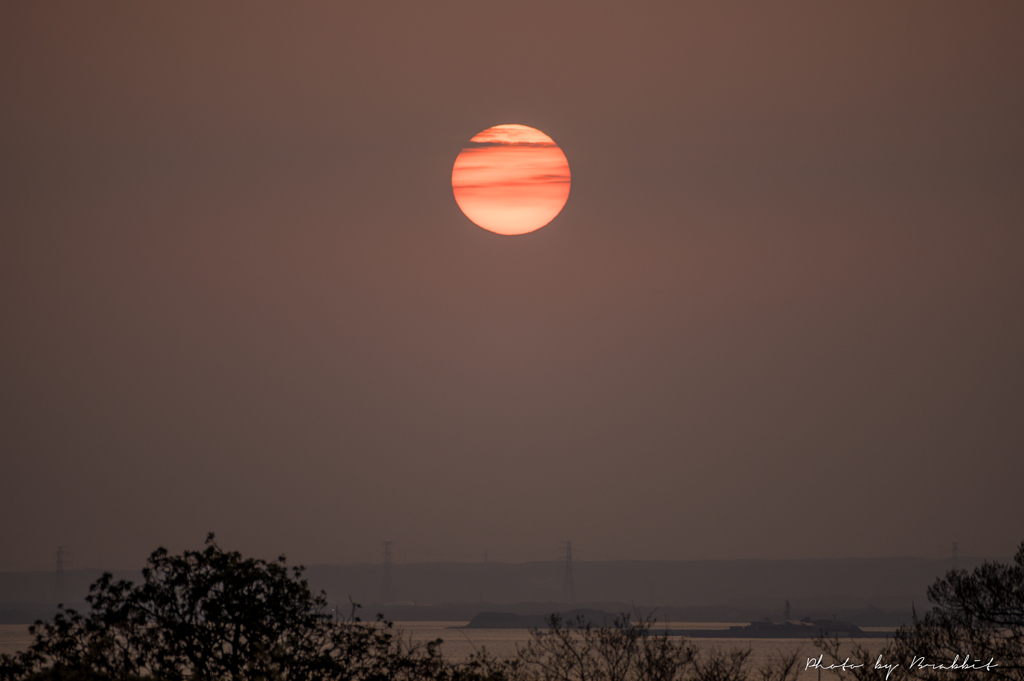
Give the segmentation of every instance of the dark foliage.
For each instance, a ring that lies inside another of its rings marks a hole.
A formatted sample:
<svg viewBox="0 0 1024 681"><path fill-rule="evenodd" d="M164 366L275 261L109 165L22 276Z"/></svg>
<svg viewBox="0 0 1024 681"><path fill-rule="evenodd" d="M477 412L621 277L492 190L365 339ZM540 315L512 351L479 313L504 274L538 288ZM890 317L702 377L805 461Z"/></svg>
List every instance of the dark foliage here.
<svg viewBox="0 0 1024 681"><path fill-rule="evenodd" d="M988 562L972 571L952 570L928 589L928 598L934 607L921 618L916 617L912 626L900 628L881 654L883 664L899 664L890 671L877 665L878 654L873 655L855 645L850 654L852 661L864 665L853 672L856 679L867 681L882 681L888 676L889 681L912 679L923 681L1024 681L1024 541L1010 565ZM824 652L836 662L842 662L846 656L840 654L841 645L837 639L817 641ZM931 665L957 665L960 669L941 669Z"/></svg>
<svg viewBox="0 0 1024 681"><path fill-rule="evenodd" d="M90 587L88 615L62 608L52 623L39 622L30 629L36 640L20 654L0 656L0 680L49 679L67 681L131 680L149 677L168 681L242 679L377 681L412 679L444 679L450 672L439 656L439 640L420 647L404 643L385 621L370 625L355 619L335 624L323 595L312 595L299 567L288 569L282 556L276 563L244 558L238 553L221 551L210 534L205 549L172 556L163 548L150 555L141 586L105 575Z"/></svg>
<svg viewBox="0 0 1024 681"><path fill-rule="evenodd" d="M639 616L633 620L623 615L618 618L612 627L593 627L582 619L567 623L556 616L549 617L547 629L531 630L532 638L526 646L519 650L516 658L505 660L491 658L483 651L472 658L466 669L486 679L509 681L747 681L751 673L747 665L750 649L723 651L716 649L701 650L683 637L655 635L650 631L654 621ZM760 681L787 681L795 676L798 651L790 655L777 656L758 672Z"/></svg>
<svg viewBox="0 0 1024 681"><path fill-rule="evenodd" d="M387 622L363 623L356 618L334 623L323 595L312 595L299 567L288 569L283 559L269 563L221 550L210 535L205 549L172 556L162 548L150 555L141 586L105 575L90 588L88 614L62 608L52 622L35 624L33 645L19 654L0 656L0 681L136 681L142 679L185 681L256 680L421 681L750 681L749 650L699 649L682 637L653 634L651 619L620 617L611 628L593 627L582 620L567 623L554 616L512 659L497 659L480 650L466 663L452 664L441 657L439 640L422 645L405 642ZM848 656L855 667L845 673L860 681L982 681L1024 681L1024 542L1011 565L987 563L973 571L951 571L928 590L933 609L897 633L880 654L891 669L876 665L877 656L854 644ZM753 676L759 681L790 681L799 669L796 654L775 657ZM832 662L842 663L847 656L839 639L819 639L817 643ZM989 669L937 669L931 666L965 658L977 667L993 660Z"/></svg>

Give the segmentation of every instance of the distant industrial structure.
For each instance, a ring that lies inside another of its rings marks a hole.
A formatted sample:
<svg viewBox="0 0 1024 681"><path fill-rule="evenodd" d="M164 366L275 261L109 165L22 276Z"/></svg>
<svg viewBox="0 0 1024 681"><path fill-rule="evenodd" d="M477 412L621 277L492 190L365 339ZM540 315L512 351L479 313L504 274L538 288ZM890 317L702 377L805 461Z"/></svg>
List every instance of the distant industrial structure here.
<svg viewBox="0 0 1024 681"><path fill-rule="evenodd" d="M562 602L569 605L576 605L576 597L574 583L572 553L572 546L571 541L565 541L565 570L563 582L562 597Z"/></svg>
<svg viewBox="0 0 1024 681"><path fill-rule="evenodd" d="M383 541L383 554L381 604L391 603L395 600L394 595L392 552L392 541Z"/></svg>
<svg viewBox="0 0 1024 681"><path fill-rule="evenodd" d="M482 578L479 596L479 602L483 604L485 593L490 597L492 577L491 565L489 561L489 556L486 550L483 555L483 561Z"/></svg>
<svg viewBox="0 0 1024 681"><path fill-rule="evenodd" d="M70 555L64 546L58 546L55 569L54 600L59 605L66 603L66 593L65 570L70 568Z"/></svg>

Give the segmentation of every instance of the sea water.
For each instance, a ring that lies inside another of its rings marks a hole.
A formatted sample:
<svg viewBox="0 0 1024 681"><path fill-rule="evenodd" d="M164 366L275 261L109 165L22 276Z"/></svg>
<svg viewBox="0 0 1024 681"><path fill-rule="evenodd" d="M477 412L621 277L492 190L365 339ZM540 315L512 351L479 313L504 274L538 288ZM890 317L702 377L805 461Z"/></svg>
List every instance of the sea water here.
<svg viewBox="0 0 1024 681"><path fill-rule="evenodd" d="M515 657L517 647L522 647L532 638L529 629L465 629L465 623L449 622L395 622L395 629L400 630L404 638L413 642L424 642L440 638L444 641L441 648L445 657L454 661L461 661L483 648L493 657ZM746 665L753 679L757 669L767 664L774 655L798 652L797 679L817 681L819 671L805 668L808 658L817 658L822 652L815 647L812 639L728 639L718 638L710 639L690 638L701 649L715 648L725 651L743 649L752 650ZM726 629L732 626L746 626L748 622L738 623L687 623L655 624L656 629ZM886 643L886 639L856 639L858 644L877 656ZM852 674L821 671L820 678L824 680L852 679ZM887 628L863 628L867 631L893 631ZM843 650L849 650L853 646L847 645Z"/></svg>
<svg viewBox="0 0 1024 681"><path fill-rule="evenodd" d="M474 653L485 649L493 657L514 657L518 647L522 647L532 638L529 629L466 629L466 622L414 622L395 622L395 631L400 633L404 640L414 643L423 643L440 638L444 641L440 649L446 658L453 661L464 661ZM821 654L810 639L701 639L693 638L692 642L702 648L723 650L750 649L752 653L748 659L748 668L752 673L769 662L773 655L799 652L796 679L807 681L818 681L818 670L805 669L807 658L815 658ZM28 625L0 625L0 653L12 653L27 648L33 640L28 631ZM667 626L674 629L722 629L748 623L672 623ZM886 639L861 639L856 642L876 655L886 643ZM822 671L819 678L830 681L853 678L851 674ZM665 628L661 623L657 628Z"/></svg>

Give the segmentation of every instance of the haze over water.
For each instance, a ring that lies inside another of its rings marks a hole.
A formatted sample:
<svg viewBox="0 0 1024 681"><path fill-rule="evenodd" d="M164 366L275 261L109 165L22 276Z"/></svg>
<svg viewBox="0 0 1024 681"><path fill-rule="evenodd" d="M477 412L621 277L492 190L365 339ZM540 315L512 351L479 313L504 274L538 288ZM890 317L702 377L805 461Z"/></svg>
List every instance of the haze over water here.
<svg viewBox="0 0 1024 681"><path fill-rule="evenodd" d="M467 660L469 656L485 648L491 654L501 657L515 656L516 647L524 645L530 638L529 630L520 629L464 629L466 622L398 622L394 625L403 632L406 638L415 642L423 643L441 638L445 641L441 648L446 658L462 661ZM755 670L765 664L776 654L801 650L799 678L808 681L819 678L816 671L804 669L806 658L819 655L811 641L787 639L753 639L749 640L693 639L700 647L717 647L723 650L750 648L752 653L748 661L751 669ZM27 631L27 627L19 625L0 625L0 653L10 653L26 648L32 640ZM726 628L729 624L697 623L675 623L671 628ZM885 639L867 639L859 641L861 645L872 651L881 649ZM831 681L842 678L843 675L824 670L820 676Z"/></svg>

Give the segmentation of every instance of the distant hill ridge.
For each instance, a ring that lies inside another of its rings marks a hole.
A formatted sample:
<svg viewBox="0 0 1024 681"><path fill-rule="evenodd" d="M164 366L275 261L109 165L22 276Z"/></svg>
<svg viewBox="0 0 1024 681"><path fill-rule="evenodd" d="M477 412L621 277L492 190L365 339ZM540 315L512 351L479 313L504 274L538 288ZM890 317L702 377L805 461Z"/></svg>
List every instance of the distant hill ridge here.
<svg viewBox="0 0 1024 681"><path fill-rule="evenodd" d="M510 612L481 612L472 618L465 628L537 629L548 627L550 615L536 614L518 614ZM559 615L564 622L571 623L579 621L598 627L607 627L613 624L617 616L613 614L599 610L582 608L550 613Z"/></svg>
<svg viewBox="0 0 1024 681"><path fill-rule="evenodd" d="M927 586L952 567L949 560L918 558L848 558L842 559L657 561L576 561L573 567L578 603L616 613L622 605L650 609L667 606L690 621L723 621L715 618L732 613L740 622L767 616L779 617L785 600L790 600L794 613L830 617L839 612L888 613L909 611L912 606L925 607ZM374 564L309 566L305 574L313 591L325 591L331 603L346 611L350 600L363 605L363 617L382 612L418 619L417 613L442 619L467 621L483 610L510 610L501 604L556 603L561 599L564 562L549 561L520 563L398 563L393 566L394 603L381 605L382 567ZM0 572L0 610L19 610L10 604L55 604L55 573L39 572ZM81 602L101 570L70 570L64 574L66 601ZM958 566L967 570L981 564L983 559L960 557ZM115 577L138 581L141 577L138 571L115 571Z"/></svg>
<svg viewBox="0 0 1024 681"><path fill-rule="evenodd" d="M650 561L574 562L575 589L578 603L614 602L647 606L781 608L785 600L811 607L909 609L912 604L925 605L927 587L952 567L950 560L919 558L698 561ZM394 601L420 604L560 602L565 564L552 561L524 563L419 563L393 565ZM306 574L312 587L343 603L350 598L367 606L380 602L382 578L380 565L367 564L340 566L310 566ZM982 558L960 558L959 567L970 569L984 562Z"/></svg>

